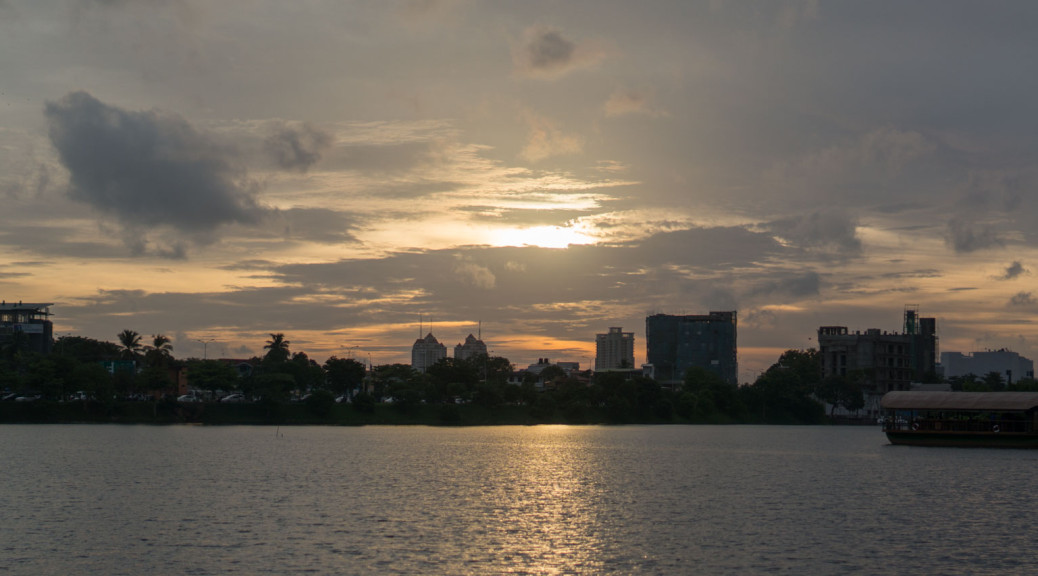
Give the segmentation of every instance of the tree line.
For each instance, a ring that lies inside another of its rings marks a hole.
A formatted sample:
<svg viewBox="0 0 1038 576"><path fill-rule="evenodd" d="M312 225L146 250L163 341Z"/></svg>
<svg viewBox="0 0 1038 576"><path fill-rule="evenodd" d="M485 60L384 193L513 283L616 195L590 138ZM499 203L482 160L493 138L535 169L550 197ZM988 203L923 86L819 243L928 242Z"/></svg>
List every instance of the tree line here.
<svg viewBox="0 0 1038 576"><path fill-rule="evenodd" d="M788 350L752 383L738 386L724 382L718 374L702 368L691 368L677 386L665 386L634 371L570 374L551 364L538 373L524 371L517 383L511 362L503 357L482 355L466 360L445 357L422 373L405 364L389 364L368 368L352 358L329 357L322 365L303 352L293 352L284 333L270 333L263 355L249 359L250 372L242 375L234 365L219 360L174 358L171 340L161 333L147 338L128 328L117 335L117 343L76 336L60 336L49 355L32 352L15 339L0 347L0 389L9 394L33 394L48 400L66 399L74 394L105 402L127 399L173 399L176 395L175 368L185 370L189 387L212 399L231 392L274 405L306 396L309 407L316 413L329 413L337 399L347 399L357 411L373 411L376 404L392 403L392 409L405 414L423 405L441 406L445 422L459 419L465 404L492 411L503 407L522 407L533 421L633 423L637 422L732 423L825 423L825 404L853 412L864 406L863 388L871 375L863 371L822 378L820 358L816 350ZM995 373L980 379L971 376L951 380L954 388L966 390L1038 390L1033 378L1007 384Z"/></svg>

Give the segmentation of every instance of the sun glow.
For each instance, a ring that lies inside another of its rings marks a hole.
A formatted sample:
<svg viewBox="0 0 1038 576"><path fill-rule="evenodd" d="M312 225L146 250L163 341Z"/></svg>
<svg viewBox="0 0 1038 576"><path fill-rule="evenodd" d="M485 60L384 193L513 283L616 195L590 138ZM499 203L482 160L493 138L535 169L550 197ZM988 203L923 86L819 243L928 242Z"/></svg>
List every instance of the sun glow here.
<svg viewBox="0 0 1038 576"><path fill-rule="evenodd" d="M580 231L573 227L553 226L536 226L527 228L513 228L494 231L491 238L491 244L495 246L533 246L545 248L565 248L571 245L591 244L595 242L594 238L585 233Z"/></svg>

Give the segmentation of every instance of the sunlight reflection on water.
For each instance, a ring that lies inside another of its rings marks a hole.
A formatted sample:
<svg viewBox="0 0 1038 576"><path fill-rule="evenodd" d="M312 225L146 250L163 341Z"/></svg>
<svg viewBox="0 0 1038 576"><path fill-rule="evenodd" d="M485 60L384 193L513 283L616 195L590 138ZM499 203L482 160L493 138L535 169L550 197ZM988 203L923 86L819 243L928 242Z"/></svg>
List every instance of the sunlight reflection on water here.
<svg viewBox="0 0 1038 576"><path fill-rule="evenodd" d="M1013 551L1029 549L1035 452L888 447L877 428L701 427L288 428L238 427L2 426L0 482L0 564L11 574L286 574L501 574L874 573L882 571L942 573L1035 572L1038 561Z"/></svg>

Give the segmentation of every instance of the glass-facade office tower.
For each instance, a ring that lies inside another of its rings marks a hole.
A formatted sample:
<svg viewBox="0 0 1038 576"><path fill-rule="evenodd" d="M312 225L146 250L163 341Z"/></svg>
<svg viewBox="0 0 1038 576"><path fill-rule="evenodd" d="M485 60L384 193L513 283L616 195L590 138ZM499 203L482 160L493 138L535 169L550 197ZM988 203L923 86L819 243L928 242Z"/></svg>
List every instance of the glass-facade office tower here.
<svg viewBox="0 0 1038 576"><path fill-rule="evenodd" d="M652 365L656 380L662 382L682 382L686 371L692 367L700 367L716 373L726 382L733 385L738 385L737 340L737 311L711 312L707 315L676 315L656 314L646 318L647 363Z"/></svg>

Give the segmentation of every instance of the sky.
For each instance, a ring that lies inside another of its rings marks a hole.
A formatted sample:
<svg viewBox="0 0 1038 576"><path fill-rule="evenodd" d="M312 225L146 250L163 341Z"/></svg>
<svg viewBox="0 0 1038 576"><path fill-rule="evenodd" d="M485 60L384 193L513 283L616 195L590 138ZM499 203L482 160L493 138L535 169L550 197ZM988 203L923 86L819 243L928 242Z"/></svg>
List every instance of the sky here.
<svg viewBox="0 0 1038 576"><path fill-rule="evenodd" d="M1030 1L735 1L227 0L0 0L0 294L6 301L51 302L55 332L113 341L122 329L171 337L176 357L249 357L277 332L318 362L332 355L407 364L411 343L430 330L449 349L473 332L520 368L541 358L593 365L595 335L617 325L635 334L636 363L644 362L646 315L738 310L741 381L750 381L788 349L813 347L819 325L901 331L906 305L937 321L941 351L1008 349L1038 360L1038 116L1033 109L1038 86L1038 3Z"/></svg>

